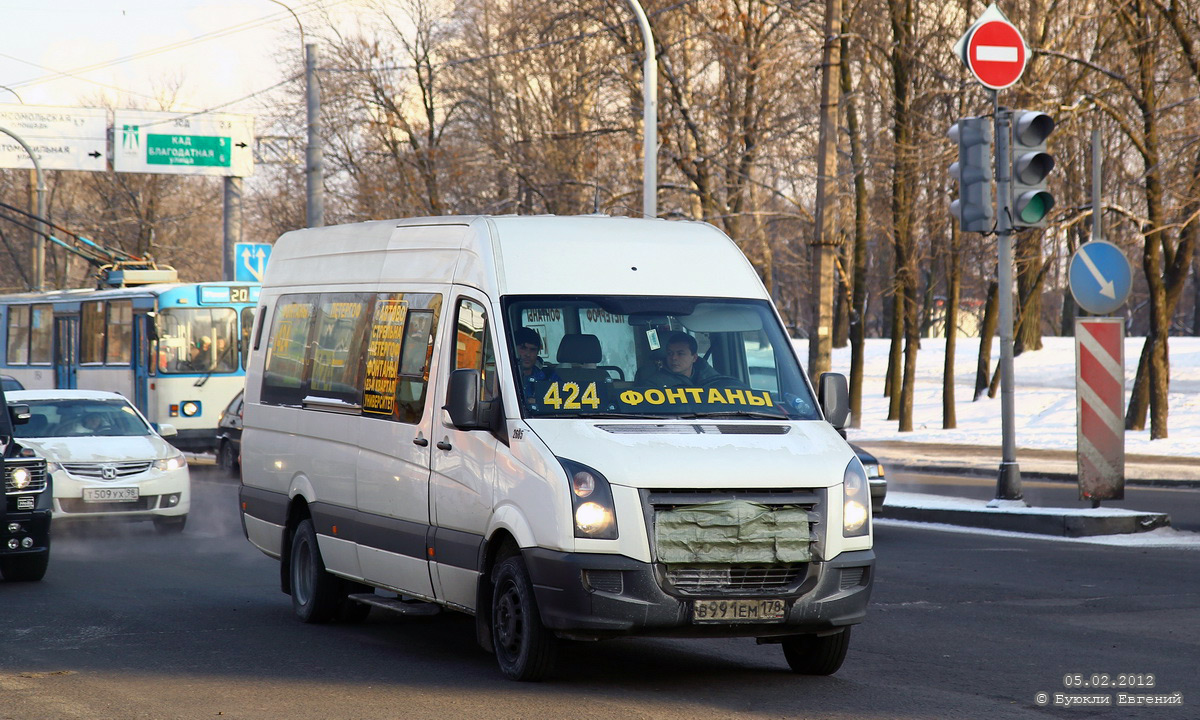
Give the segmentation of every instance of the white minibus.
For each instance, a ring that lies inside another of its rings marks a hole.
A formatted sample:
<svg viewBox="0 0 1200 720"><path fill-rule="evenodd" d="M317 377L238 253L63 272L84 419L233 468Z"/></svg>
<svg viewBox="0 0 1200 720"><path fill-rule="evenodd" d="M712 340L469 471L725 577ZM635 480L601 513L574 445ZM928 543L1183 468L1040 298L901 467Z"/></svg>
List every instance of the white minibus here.
<svg viewBox="0 0 1200 720"><path fill-rule="evenodd" d="M552 670L558 641L626 636L749 637L781 646L790 668L801 674L832 674L847 655L851 626L863 620L875 570L869 494L865 470L839 432L849 410L844 376L826 373L813 389L758 275L729 237L705 223L609 217L480 217L408 219L299 230L278 239L262 288L245 389L240 505L245 534L254 545L281 562L281 583L301 621L361 620L373 606L422 615L445 609L473 614L479 642L510 678L532 681Z"/></svg>

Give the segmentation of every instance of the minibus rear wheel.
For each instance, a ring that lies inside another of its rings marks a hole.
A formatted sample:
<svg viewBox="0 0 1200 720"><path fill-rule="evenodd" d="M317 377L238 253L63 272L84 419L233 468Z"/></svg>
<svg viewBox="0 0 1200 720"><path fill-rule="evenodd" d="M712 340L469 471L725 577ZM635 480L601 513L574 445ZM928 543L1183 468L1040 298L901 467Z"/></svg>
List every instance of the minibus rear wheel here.
<svg viewBox="0 0 1200 720"><path fill-rule="evenodd" d="M824 636L810 635L800 635L783 639L782 646L787 662L794 673L809 675L832 675L841 667L848 651L851 627L846 627L838 633Z"/></svg>
<svg viewBox="0 0 1200 720"><path fill-rule="evenodd" d="M343 597L340 579L328 573L325 569L311 518L305 518L297 526L292 540L289 573L293 610L298 619L306 623L324 623L332 620L340 608Z"/></svg>
<svg viewBox="0 0 1200 720"><path fill-rule="evenodd" d="M522 681L534 681L543 679L553 664L557 648L556 638L542 623L528 572L520 554L505 559L497 565L493 575L492 632L495 652L501 671L509 678Z"/></svg>

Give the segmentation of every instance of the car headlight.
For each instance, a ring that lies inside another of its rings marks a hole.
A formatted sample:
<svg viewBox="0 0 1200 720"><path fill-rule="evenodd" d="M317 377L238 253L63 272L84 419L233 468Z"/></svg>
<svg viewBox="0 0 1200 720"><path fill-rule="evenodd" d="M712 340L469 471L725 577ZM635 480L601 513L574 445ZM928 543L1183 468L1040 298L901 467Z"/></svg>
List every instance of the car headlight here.
<svg viewBox="0 0 1200 720"><path fill-rule="evenodd" d="M32 477L29 471L23 467L17 467L11 471L9 479L10 485L16 490L23 490L27 488L31 481Z"/></svg>
<svg viewBox="0 0 1200 720"><path fill-rule="evenodd" d="M610 486L606 478L594 469L566 459L558 458L567 474L572 502L574 537L598 539L614 539L618 537L613 500Z"/></svg>
<svg viewBox="0 0 1200 720"><path fill-rule="evenodd" d="M843 482L843 537L858 537L867 535L870 530L870 501L867 476L858 458L853 458L846 467Z"/></svg>
<svg viewBox="0 0 1200 720"><path fill-rule="evenodd" d="M186 459L182 453L177 454L166 458L154 460L154 468L162 471L173 471L187 465Z"/></svg>

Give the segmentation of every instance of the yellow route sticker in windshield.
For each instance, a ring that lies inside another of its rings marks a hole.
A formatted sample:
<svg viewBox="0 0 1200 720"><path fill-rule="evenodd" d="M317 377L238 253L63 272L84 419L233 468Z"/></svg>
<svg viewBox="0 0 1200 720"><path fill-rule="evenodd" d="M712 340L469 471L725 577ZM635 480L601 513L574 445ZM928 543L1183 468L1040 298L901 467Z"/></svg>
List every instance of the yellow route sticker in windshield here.
<svg viewBox="0 0 1200 720"><path fill-rule="evenodd" d="M737 405L763 407L774 407L769 390L760 392L752 390L684 387L641 390L626 390L620 394L621 402L632 407L645 403L652 405L676 405L705 403L712 404Z"/></svg>
<svg viewBox="0 0 1200 720"><path fill-rule="evenodd" d="M556 409L569 410L579 410L586 406L596 409L600 406L601 402L597 392L596 382L589 382L580 394L580 385L575 382L569 382L561 383L556 381L551 383L541 401L546 405Z"/></svg>

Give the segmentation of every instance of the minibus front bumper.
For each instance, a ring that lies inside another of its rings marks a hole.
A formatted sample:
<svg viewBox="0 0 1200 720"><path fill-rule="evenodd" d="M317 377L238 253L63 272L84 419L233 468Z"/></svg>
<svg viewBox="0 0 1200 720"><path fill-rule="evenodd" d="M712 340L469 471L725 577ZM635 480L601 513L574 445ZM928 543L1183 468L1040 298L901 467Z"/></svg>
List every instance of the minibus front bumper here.
<svg viewBox="0 0 1200 720"><path fill-rule="evenodd" d="M593 639L630 635L695 637L770 637L825 632L863 621L872 586L875 557L872 550L844 552L832 560L808 563L794 584L773 591L669 592L662 565L640 562L621 555L565 553L536 548L523 549L543 623L562 637ZM693 616L696 601L782 599L787 607L783 618L767 621L727 621L719 623L696 623Z"/></svg>

